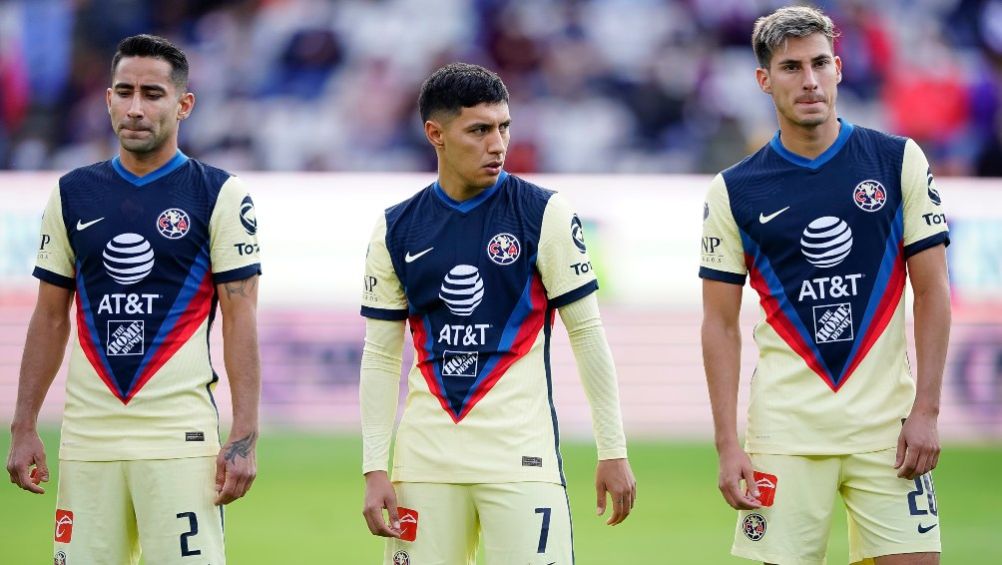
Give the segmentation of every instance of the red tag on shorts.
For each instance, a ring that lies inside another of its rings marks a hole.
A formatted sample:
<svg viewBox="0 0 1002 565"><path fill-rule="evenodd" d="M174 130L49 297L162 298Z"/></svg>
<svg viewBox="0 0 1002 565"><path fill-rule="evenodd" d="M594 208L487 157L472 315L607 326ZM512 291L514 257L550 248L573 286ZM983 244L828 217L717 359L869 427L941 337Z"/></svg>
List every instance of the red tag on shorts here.
<svg viewBox="0 0 1002 565"><path fill-rule="evenodd" d="M403 507L398 507L399 519L401 531L400 540L411 542L415 541L417 535L418 521L418 511Z"/></svg>
<svg viewBox="0 0 1002 565"><path fill-rule="evenodd" d="M55 517L55 528L54 541L60 543L70 543L72 535L73 523L73 512L67 510L57 509Z"/></svg>
<svg viewBox="0 0 1002 565"><path fill-rule="evenodd" d="M758 500L765 507L771 507L774 502L778 479L775 475L754 471L754 479L759 492Z"/></svg>

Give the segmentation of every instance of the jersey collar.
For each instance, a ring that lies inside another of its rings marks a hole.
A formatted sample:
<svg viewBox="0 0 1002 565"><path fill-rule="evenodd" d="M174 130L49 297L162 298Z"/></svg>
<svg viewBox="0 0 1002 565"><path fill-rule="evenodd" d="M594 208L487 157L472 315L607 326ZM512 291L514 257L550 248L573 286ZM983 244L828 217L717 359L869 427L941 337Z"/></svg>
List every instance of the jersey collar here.
<svg viewBox="0 0 1002 565"><path fill-rule="evenodd" d="M159 168L142 176L138 176L126 170L120 161L119 155L114 157L111 162L114 169L124 180L137 187L146 185L159 179L174 171L186 163L189 159L184 153L178 150L174 156L166 163Z"/></svg>
<svg viewBox="0 0 1002 565"><path fill-rule="evenodd" d="M433 190L436 196L446 205L460 212L466 213L474 209L493 195L504 183L507 179L508 173L502 170L495 184L475 197L461 202L455 200L448 196L442 188L438 181L435 182Z"/></svg>
<svg viewBox="0 0 1002 565"><path fill-rule="evenodd" d="M771 148L781 157L795 165L813 170L816 170L828 162L837 155L853 132L854 128L853 124L840 118L837 118L841 125L839 133L834 143L821 154L812 160L794 153L784 147L780 139L780 132L778 130L770 142Z"/></svg>

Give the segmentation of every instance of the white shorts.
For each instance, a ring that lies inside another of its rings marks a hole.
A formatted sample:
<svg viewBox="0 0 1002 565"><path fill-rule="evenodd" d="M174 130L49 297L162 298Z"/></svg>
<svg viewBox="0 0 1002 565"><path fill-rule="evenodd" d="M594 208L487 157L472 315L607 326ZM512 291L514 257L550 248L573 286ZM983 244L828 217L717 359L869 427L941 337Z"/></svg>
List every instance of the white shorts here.
<svg viewBox="0 0 1002 565"><path fill-rule="evenodd" d="M774 502L771 507L739 512L732 553L737 556L770 563L816 565L824 565L835 498L841 495L847 510L850 557L851 563L867 563L875 557L894 554L940 552L940 528L931 472L913 480L898 478L894 467L896 449L875 452L836 456L800 456L765 454L749 454L755 470L775 477Z"/></svg>
<svg viewBox="0 0 1002 565"><path fill-rule="evenodd" d="M573 563L572 528L566 489L560 484L537 482L459 484L394 482L399 507L415 511L417 516L402 510L402 527L414 531L414 542L390 538L387 542L383 562L389 565L463 565L476 563L477 542L482 537L486 565L547 565L553 563L568 565Z"/></svg>
<svg viewBox="0 0 1002 565"><path fill-rule="evenodd" d="M99 462L81 461L60 461L55 531L54 563L59 564L118 565L138 563L141 553L147 565L224 565L223 509L215 504L215 457Z"/></svg>

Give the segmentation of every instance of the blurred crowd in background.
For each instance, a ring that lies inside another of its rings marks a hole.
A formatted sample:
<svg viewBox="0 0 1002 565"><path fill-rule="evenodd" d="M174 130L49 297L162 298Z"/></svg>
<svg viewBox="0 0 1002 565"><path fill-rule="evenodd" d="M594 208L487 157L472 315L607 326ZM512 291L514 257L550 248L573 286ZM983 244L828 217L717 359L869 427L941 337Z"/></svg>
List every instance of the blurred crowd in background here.
<svg viewBox="0 0 1002 565"><path fill-rule="evenodd" d="M181 148L190 155L230 170L431 171L436 163L424 139L415 101L423 78L440 65L458 60L485 65L501 74L511 92L512 138L506 169L516 172L589 173L715 173L758 148L772 136L777 126L771 100L757 89L749 37L755 19L788 2L763 0L265 0L0 0L0 169L67 169L106 159L116 151L103 99L110 82L110 61L119 39L136 33L154 33L168 37L186 52L191 63L191 89L198 99L193 116L182 125ZM937 175L1002 176L1002 0L834 0L814 2L832 16L842 33L835 47L844 64L838 100L839 114L852 122L916 138L929 155Z"/></svg>

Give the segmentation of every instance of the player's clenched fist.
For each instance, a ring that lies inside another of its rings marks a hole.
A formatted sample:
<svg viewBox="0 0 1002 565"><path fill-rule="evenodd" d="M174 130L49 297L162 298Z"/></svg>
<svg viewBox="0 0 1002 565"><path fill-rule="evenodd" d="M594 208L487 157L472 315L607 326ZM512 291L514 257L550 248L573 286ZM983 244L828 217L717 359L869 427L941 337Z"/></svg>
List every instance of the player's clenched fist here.
<svg viewBox="0 0 1002 565"><path fill-rule="evenodd" d="M45 490L38 483L49 481L49 474L46 462L44 447L36 431L20 433L14 432L12 436L12 440L6 468L9 474L11 482L28 491L39 494L44 494Z"/></svg>

